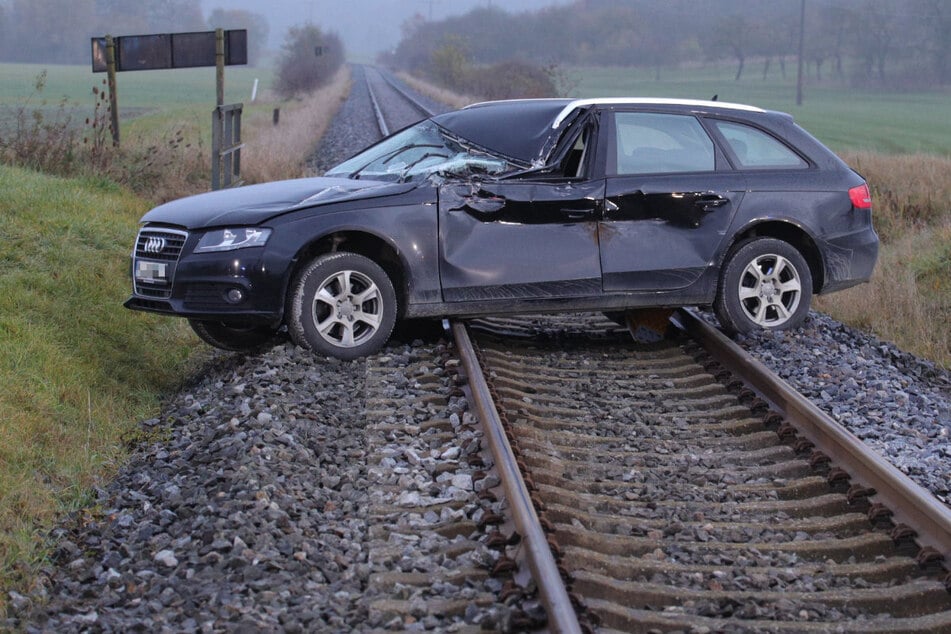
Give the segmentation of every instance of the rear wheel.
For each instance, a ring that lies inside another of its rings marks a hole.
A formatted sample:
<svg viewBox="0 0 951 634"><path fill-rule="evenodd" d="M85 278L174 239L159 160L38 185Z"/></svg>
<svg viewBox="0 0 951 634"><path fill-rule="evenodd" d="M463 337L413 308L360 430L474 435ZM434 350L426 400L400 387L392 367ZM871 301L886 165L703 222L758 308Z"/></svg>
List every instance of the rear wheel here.
<svg viewBox="0 0 951 634"><path fill-rule="evenodd" d="M293 288L288 319L288 330L294 342L322 354L348 360L374 353L386 343L395 325L397 310L396 295L390 279L380 266L366 257L353 253L339 252L322 256L309 263L299 275Z"/></svg>
<svg viewBox="0 0 951 634"><path fill-rule="evenodd" d="M722 270L714 310L723 328L731 333L752 331L758 328L773 329L786 329L800 326L808 314L812 293L811 272L803 256L791 244L772 238L754 238L738 245L728 257Z"/></svg>
<svg viewBox="0 0 951 634"><path fill-rule="evenodd" d="M221 349L237 352L258 352L271 347L279 342L280 338L274 329L265 327L229 325L221 322L189 319L189 324L198 337L208 344Z"/></svg>

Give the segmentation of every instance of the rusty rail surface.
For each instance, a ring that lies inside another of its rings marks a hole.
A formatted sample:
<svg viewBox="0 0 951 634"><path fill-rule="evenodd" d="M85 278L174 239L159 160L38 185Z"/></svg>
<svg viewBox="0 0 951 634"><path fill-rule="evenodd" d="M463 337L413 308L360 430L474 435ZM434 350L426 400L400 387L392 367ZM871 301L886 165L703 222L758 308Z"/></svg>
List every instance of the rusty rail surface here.
<svg viewBox="0 0 951 634"><path fill-rule="evenodd" d="M479 418L484 426L485 434L499 474L512 515L524 545L532 573L547 612L551 631L567 633L581 633L581 628L528 492L495 406L464 325L459 322L453 322L451 328L455 341L457 352L463 364Z"/></svg>
<svg viewBox="0 0 951 634"><path fill-rule="evenodd" d="M762 398L769 403L823 453L874 492L873 497L877 498L892 512L896 524L904 524L914 530L921 547L931 547L947 562L951 562L951 511L929 493L873 451L865 444L733 342L690 310L680 310L673 320L716 357L725 367L744 380Z"/></svg>
<svg viewBox="0 0 951 634"><path fill-rule="evenodd" d="M502 318L475 320L474 329L489 337L478 353L492 379L484 378L475 358L462 362L510 505L523 506L515 523L548 614L553 632L603 627L640 632L651 628L734 627L797 632L837 627L845 631L948 631L951 578L946 569L951 520L949 511L746 353L691 313L681 312L671 320L684 332L681 343L635 344L627 358L622 332L603 322ZM692 578L717 568L721 551L728 571L743 549L764 547L763 570L776 569L789 576L776 588L756 589L744 581L749 563L704 582ZM650 498L666 489L647 478L617 479L620 472L652 469L655 462L663 469L705 464L715 471L736 463L743 466L709 486L686 471L678 471L668 497ZM780 614L787 595L800 607L823 606L813 619ZM601 394L617 389L617 399L585 410L585 395ZM452 324L461 356L472 354L464 325ZM626 403L638 412L631 427L610 413ZM822 597L811 598L808 578L818 573ZM686 415L700 435L679 436L688 421L668 424ZM700 458L704 441L708 437L717 459ZM773 519L756 520L758 511L766 518L787 516L788 523L772 527ZM739 617L715 615L735 602ZM763 495L771 484L764 477L778 483L778 497ZM684 520L679 510L692 508L700 514ZM652 424L661 432L656 438L647 433ZM802 558L793 569L785 557ZM693 530L708 531L691 541ZM612 334L596 336L606 325ZM760 606L777 612L752 612Z"/></svg>

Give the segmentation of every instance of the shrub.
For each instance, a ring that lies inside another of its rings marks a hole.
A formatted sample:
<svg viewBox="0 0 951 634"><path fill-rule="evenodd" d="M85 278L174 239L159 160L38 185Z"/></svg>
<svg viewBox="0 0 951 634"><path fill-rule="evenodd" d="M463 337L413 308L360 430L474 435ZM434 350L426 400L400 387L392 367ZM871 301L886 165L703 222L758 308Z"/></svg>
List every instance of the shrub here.
<svg viewBox="0 0 951 634"><path fill-rule="evenodd" d="M76 129L72 121L71 107L64 98L51 116L44 100L34 105L34 100L40 98L45 87L47 75L45 69L35 79L34 92L14 109L12 130L5 135L0 134L0 158L6 163L59 175L65 175L72 172L76 164Z"/></svg>
<svg viewBox="0 0 951 634"><path fill-rule="evenodd" d="M526 62L510 60L488 66L471 69L465 89L486 99L533 98L555 97L558 93L552 74L552 69L538 66Z"/></svg>
<svg viewBox="0 0 951 634"><path fill-rule="evenodd" d="M482 99L537 98L558 96L556 71L554 66L542 67L520 60L507 60L486 66L473 66L467 55L465 42L457 36L449 35L444 37L439 47L432 51L425 74L438 84L451 90L476 95Z"/></svg>
<svg viewBox="0 0 951 634"><path fill-rule="evenodd" d="M343 45L336 33L324 33L317 27L309 23L299 27L293 27L289 30L282 49L274 89L281 97L287 99L297 97L321 87L329 82L342 64L344 59Z"/></svg>

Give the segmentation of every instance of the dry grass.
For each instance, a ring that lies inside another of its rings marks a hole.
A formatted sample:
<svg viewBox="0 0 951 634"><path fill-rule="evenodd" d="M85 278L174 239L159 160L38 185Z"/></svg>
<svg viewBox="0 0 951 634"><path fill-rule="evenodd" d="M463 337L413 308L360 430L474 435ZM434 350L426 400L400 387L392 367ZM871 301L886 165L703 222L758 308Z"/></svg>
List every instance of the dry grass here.
<svg viewBox="0 0 951 634"><path fill-rule="evenodd" d="M281 108L279 125L273 125L270 117L262 115L251 117L246 123L245 129L247 140L242 156L242 176L246 182L255 183L305 176L306 160L314 151L316 141L321 138L349 94L351 80L348 66L344 66L336 74L330 83L289 106Z"/></svg>
<svg viewBox="0 0 951 634"><path fill-rule="evenodd" d="M951 158L924 154L895 155L871 152L842 153L842 158L869 181L873 196L876 228L884 242L890 242L905 235L911 230L940 225L951 217Z"/></svg>
<svg viewBox="0 0 951 634"><path fill-rule="evenodd" d="M951 369L951 260L945 259L943 273L929 265L927 255L943 248L946 254L951 244L951 223L942 228L923 230L907 236L894 243L884 245L871 283L816 299L816 307L843 322L873 332L882 339L894 342L900 348L936 362Z"/></svg>
<svg viewBox="0 0 951 634"><path fill-rule="evenodd" d="M882 240L879 262L869 284L819 298L816 307L845 323L871 331L883 339L894 342L903 349L951 368L951 159L929 155L887 155L866 152L843 157L869 181L873 193L874 221Z"/></svg>
<svg viewBox="0 0 951 634"><path fill-rule="evenodd" d="M484 101L484 99L470 95L462 95L444 88L442 88L418 78L404 73L398 73L399 78L405 82L418 92L430 98L454 108L460 108L473 103Z"/></svg>

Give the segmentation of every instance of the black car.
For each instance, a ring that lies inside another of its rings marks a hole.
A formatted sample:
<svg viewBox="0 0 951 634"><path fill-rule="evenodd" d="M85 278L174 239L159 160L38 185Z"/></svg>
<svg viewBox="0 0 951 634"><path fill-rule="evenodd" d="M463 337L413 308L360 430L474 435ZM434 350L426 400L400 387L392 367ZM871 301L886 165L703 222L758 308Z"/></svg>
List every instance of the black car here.
<svg viewBox="0 0 951 634"><path fill-rule="evenodd" d="M256 185L193 196L159 206L145 214L133 253L133 292L126 307L186 317L202 340L222 348L241 351L263 346L285 330L296 344L339 358L355 358L381 348L399 319L526 312L601 311L611 313L642 307L712 306L725 331L795 327L805 319L813 293L828 293L869 280L876 260L879 241L871 223L871 201L866 181L784 113L716 101L623 99L519 100L482 103L432 117L393 134L319 177Z"/></svg>

